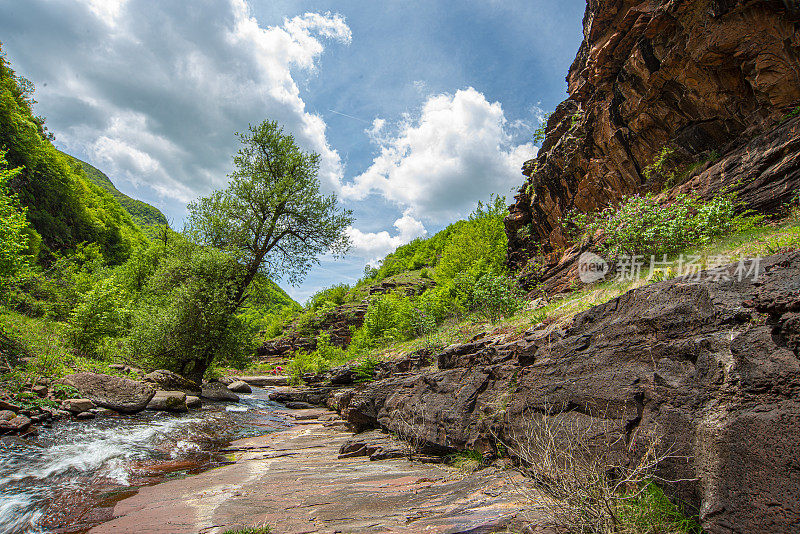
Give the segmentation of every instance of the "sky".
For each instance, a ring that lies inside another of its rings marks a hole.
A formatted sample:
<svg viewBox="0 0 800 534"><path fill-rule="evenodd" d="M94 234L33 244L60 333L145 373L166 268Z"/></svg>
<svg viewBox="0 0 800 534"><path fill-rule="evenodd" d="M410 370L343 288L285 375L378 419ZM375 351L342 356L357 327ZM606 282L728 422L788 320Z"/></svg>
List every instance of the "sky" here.
<svg viewBox="0 0 800 534"><path fill-rule="evenodd" d="M367 264L375 264L389 252L415 238L429 236L470 213L478 201L497 193L510 199L523 180L520 167L537 152L531 136L542 117L566 97L566 74L580 43L584 0L168 0L0 0L0 43L13 68L36 85L36 114L44 116L59 148L102 169L122 192L159 207L178 230L182 227L188 202L225 187L239 143L236 134L265 119L278 121L303 149L321 154L319 179L325 193L334 193L354 214L351 251L343 260L324 257L297 288L277 281L299 303L326 286L357 281Z"/></svg>

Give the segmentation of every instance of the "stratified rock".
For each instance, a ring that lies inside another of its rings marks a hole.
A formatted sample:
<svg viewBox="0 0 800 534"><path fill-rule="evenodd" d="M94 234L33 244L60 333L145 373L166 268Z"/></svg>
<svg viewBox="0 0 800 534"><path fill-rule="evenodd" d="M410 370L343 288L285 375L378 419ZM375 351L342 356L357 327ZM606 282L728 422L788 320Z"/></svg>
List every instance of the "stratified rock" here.
<svg viewBox="0 0 800 534"><path fill-rule="evenodd" d="M200 398L196 396L187 395L186 400L186 406L190 409L202 408L202 402Z"/></svg>
<svg viewBox="0 0 800 534"><path fill-rule="evenodd" d="M160 390L169 391L182 391L186 393L193 393L200 394L201 388L197 383L185 378L178 374L167 370L157 370L145 375L143 379L144 381L152 384Z"/></svg>
<svg viewBox="0 0 800 534"><path fill-rule="evenodd" d="M8 421L16 417L16 413L12 411L8 410L0 410L0 421Z"/></svg>
<svg viewBox="0 0 800 534"><path fill-rule="evenodd" d="M409 444L400 440L385 432L378 430L373 430L360 433L355 435L340 447L339 454L339 459L362 456L366 456L373 460L381 460L409 456L412 451Z"/></svg>
<svg viewBox="0 0 800 534"><path fill-rule="evenodd" d="M800 188L800 161L796 156L800 139L800 118L783 120L800 102L800 35L797 12L789 12L790 2L759 2L739 0L710 2L703 0L641 2L637 0L588 1L584 21L584 39L567 76L569 98L558 106L548 120L545 139L535 159L524 163L523 174L529 177L520 189L505 224L509 240L508 264L518 268L542 251L556 251L568 245L561 219L570 210L590 212L632 194L661 191L667 186L678 186L665 198L690 191L708 198L723 191L736 194L747 208L771 214ZM664 149L672 150L660 173L647 171ZM551 267L558 262L554 257L543 260Z"/></svg>
<svg viewBox="0 0 800 534"><path fill-rule="evenodd" d="M228 389L234 392L239 393L251 393L252 391L251 387L245 382L241 380L237 380L227 385Z"/></svg>
<svg viewBox="0 0 800 534"><path fill-rule="evenodd" d="M790 253L730 266L689 279L675 279L644 286L578 315L564 328L551 327L528 332L521 341L491 346L499 354L513 355L510 360L486 364L486 346L475 344L450 349L452 368L424 373L413 378L380 380L357 391L343 415L361 428L380 426L424 446L446 450L471 448L490 454L498 440L525 445L527 433L539 420L557 421L562 429L588 428L611 442L626 444L654 435L673 455L660 465L660 478L682 481L667 485L667 492L697 507L706 533L790 533L800 521L800 465L800 353L800 253ZM759 266L759 280L742 274Z"/></svg>
<svg viewBox="0 0 800 534"><path fill-rule="evenodd" d="M283 404L288 408L300 410L307 409L313 409L317 406L304 402L298 401L288 401Z"/></svg>
<svg viewBox="0 0 800 534"><path fill-rule="evenodd" d="M332 387L319 387L315 388L307 388L293 389L286 391L275 391L269 394L269 399L281 403L286 404L286 402L303 402L318 406L324 406L328 397L337 389Z"/></svg>
<svg viewBox="0 0 800 534"><path fill-rule="evenodd" d="M212 382L203 385L202 389L201 398L203 398L215 401L239 402L240 398L236 394L229 390L225 384L218 382Z"/></svg>
<svg viewBox="0 0 800 534"><path fill-rule="evenodd" d="M92 400L86 399L68 399L63 401L61 405L62 409L66 410L73 413L77 413L89 411L91 409L95 408L95 404Z"/></svg>
<svg viewBox="0 0 800 534"><path fill-rule="evenodd" d="M261 387L274 387L289 386L289 377L284 375L259 375L257 376L242 376L238 378L243 381L252 386Z"/></svg>
<svg viewBox="0 0 800 534"><path fill-rule="evenodd" d="M187 395L182 391L157 391L147 406L146 409L150 410L176 412L184 412L188 411L187 400Z"/></svg>
<svg viewBox="0 0 800 534"><path fill-rule="evenodd" d="M0 399L0 410L7 410L15 412L15 413L20 411L21 407L5 400Z"/></svg>
<svg viewBox="0 0 800 534"><path fill-rule="evenodd" d="M108 375L84 372L70 375L63 378L61 382L75 388L85 397L93 401L96 405L124 413L134 413L143 410L155 393L154 389L147 385L130 379Z"/></svg>

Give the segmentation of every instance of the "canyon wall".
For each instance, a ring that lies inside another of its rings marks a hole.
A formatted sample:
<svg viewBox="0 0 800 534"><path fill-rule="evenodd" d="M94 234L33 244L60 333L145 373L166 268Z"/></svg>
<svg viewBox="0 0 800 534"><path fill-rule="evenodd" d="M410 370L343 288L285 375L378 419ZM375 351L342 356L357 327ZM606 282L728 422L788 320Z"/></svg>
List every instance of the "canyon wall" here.
<svg viewBox="0 0 800 534"><path fill-rule="evenodd" d="M635 193L663 192L665 198L687 190L708 197L723 190L736 193L752 208L774 213L800 189L800 121L794 118L800 109L800 12L789 2L766 0L673 0L669 1L589 0L583 22L584 39L567 76L569 98L560 104L548 119L545 138L536 159L526 162L522 172L526 177L505 224L509 239L508 263L515 268L522 268L530 257L562 249L567 244L561 218L570 210L588 212ZM654 172L654 165L661 155L663 172Z"/></svg>

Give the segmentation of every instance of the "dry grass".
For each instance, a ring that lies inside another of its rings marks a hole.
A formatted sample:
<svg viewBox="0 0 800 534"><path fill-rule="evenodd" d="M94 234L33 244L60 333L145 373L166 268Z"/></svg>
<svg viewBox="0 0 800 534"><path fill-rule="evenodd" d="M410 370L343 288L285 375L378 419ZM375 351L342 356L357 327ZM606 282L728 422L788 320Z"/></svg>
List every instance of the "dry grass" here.
<svg viewBox="0 0 800 534"><path fill-rule="evenodd" d="M674 534L700 532L696 521L685 518L652 481L658 480L657 467L666 460L676 458L655 432L645 434L636 431L628 438L618 421L601 416L592 417L574 412L557 413L546 407L542 412L523 414L522 432L500 442L522 463L524 472L532 482L532 486L519 486L521 494L532 504L535 513L559 532L574 534Z"/></svg>

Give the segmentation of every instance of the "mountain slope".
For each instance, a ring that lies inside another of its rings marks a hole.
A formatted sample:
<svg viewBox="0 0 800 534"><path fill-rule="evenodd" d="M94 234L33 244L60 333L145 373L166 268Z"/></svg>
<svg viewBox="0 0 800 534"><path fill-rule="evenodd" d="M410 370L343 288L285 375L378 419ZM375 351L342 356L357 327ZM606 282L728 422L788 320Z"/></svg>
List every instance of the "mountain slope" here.
<svg viewBox="0 0 800 534"><path fill-rule="evenodd" d="M68 154L61 152L66 156L72 160L76 165L80 165L88 178L95 184L99 186L111 194L131 216L136 223L144 227L158 225L167 224L167 219L157 208L142 201L130 197L119 191L107 176L100 170L88 163Z"/></svg>

